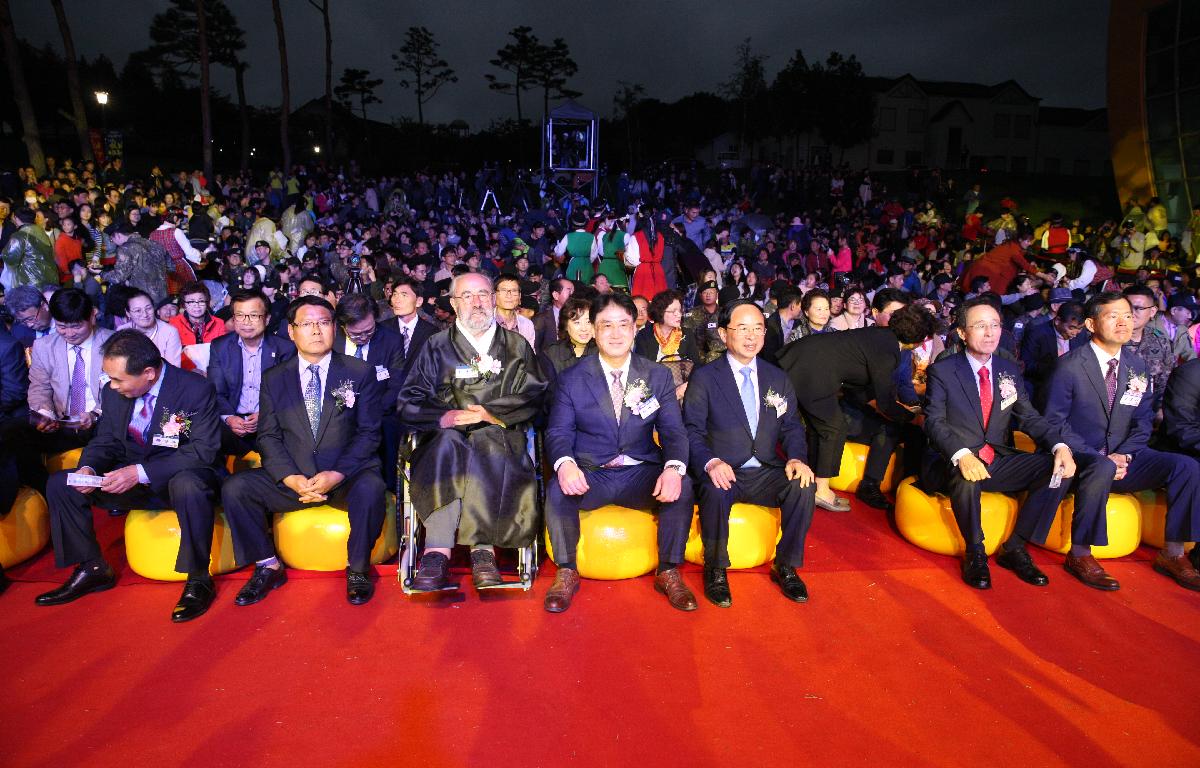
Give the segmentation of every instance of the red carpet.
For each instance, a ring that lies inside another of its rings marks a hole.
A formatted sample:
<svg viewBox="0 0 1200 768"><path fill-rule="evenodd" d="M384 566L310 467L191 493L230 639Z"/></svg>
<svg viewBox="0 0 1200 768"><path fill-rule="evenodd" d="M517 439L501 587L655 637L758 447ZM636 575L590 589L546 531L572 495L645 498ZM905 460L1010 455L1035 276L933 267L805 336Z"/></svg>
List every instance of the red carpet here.
<svg viewBox="0 0 1200 768"><path fill-rule="evenodd" d="M647 577L623 582L586 582L569 613L549 616L540 605L549 580L543 572L532 592L407 599L393 578L381 578L375 601L360 608L347 605L341 576L295 578L260 605L240 609L231 603L246 571L219 580L218 604L201 620L176 627L167 620L180 586L148 582L125 571L119 588L58 608L36 608L32 598L66 576L47 555L12 571L18 582L0 600L0 766L432 766L691 765L1200 766L1200 706L1194 681L1200 654L1200 595L1183 590L1150 570L1148 551L1107 566L1123 585L1116 594L1096 593L1065 575L1058 555L1034 552L1052 582L1046 590L1027 586L994 567L994 590L981 594L960 583L956 561L917 550L892 533L881 514L858 506L846 516L817 511L804 576L813 598L806 606L786 602L762 572L730 573L735 606L725 611L705 603L692 615L671 610ZM109 553L119 553L120 521L102 526ZM691 567L685 577L699 594L700 571Z"/></svg>

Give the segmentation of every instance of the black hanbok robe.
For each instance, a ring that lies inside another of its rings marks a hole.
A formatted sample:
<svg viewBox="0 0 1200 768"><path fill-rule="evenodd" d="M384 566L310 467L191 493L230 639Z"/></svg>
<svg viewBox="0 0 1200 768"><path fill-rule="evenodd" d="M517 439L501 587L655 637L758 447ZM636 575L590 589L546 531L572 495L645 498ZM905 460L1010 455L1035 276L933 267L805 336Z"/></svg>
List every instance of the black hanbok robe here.
<svg viewBox="0 0 1200 768"><path fill-rule="evenodd" d="M478 353L455 324L431 337L420 351L399 394L400 420L418 433L418 442L410 463L411 499L416 513L424 521L431 512L460 499L463 506L458 532L458 543L518 547L527 545L537 533L538 521L534 467L528 454L525 427L541 409L546 386L530 346L522 336L498 326L488 354L502 364L497 375L460 377L459 372L471 366ZM484 422L461 427L441 428L438 421L448 410L463 409L478 403L506 426L502 427Z"/></svg>

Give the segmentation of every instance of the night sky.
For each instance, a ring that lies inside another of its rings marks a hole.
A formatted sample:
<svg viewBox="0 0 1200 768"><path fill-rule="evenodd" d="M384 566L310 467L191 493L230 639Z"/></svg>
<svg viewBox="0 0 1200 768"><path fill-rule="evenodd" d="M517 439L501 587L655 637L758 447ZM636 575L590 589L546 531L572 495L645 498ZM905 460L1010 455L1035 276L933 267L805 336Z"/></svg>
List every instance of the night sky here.
<svg viewBox="0 0 1200 768"><path fill-rule="evenodd" d="M465 120L476 130L496 118L515 117L514 98L489 91L482 75L493 70L487 63L515 25L528 24L544 43L564 36L581 71L570 85L584 94L578 101L604 115L610 115L617 80L643 83L648 96L670 101L699 90L714 90L730 75L736 44L749 35L755 50L767 55L768 82L800 47L810 62L833 49L857 55L869 75L896 76L909 72L919 78L995 83L1012 78L1049 106L1103 107L1108 4L1105 0L1011 0L984 3L944 0L899 3L892 0L744 0L715 3L660 2L652 4L615 0L599 3L570 0L446 0L402 3L383 0L332 0L334 83L346 67L365 68L386 81L377 93L384 103L369 107L369 115L382 119L415 115L415 97L399 86L390 57L408 25L426 25L442 44L441 54L456 69L460 82L446 85L426 107L427 121ZM150 16L167 6L166 0L65 0L80 56L109 55L119 70L131 52L147 46ZM323 93L323 34L320 14L305 0L283 0L294 107ZM278 104L278 60L270 3L265 0L227 0L246 32L247 88L251 104ZM62 46L53 12L45 0L11 0L17 34L36 45ZM214 87L231 94L234 82L230 71L214 66ZM522 96L526 116L540 116L540 96L531 91Z"/></svg>

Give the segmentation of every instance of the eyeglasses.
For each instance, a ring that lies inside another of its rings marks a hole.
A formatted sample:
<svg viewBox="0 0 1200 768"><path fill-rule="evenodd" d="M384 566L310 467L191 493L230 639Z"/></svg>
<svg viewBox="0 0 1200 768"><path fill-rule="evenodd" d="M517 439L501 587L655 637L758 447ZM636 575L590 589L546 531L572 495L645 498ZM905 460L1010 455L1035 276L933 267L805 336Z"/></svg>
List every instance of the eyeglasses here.
<svg viewBox="0 0 1200 768"><path fill-rule="evenodd" d="M129 314L142 315L152 314L154 312L154 308L151 306L139 308L129 307L128 306L127 311Z"/></svg>
<svg viewBox="0 0 1200 768"><path fill-rule="evenodd" d="M997 322L978 322L967 326L969 329L976 332L981 332L989 330L992 331L999 331L1002 329L1002 325Z"/></svg>
<svg viewBox="0 0 1200 768"><path fill-rule="evenodd" d="M257 322L266 317L266 315L257 313L234 313L233 318L240 322Z"/></svg>
<svg viewBox="0 0 1200 768"><path fill-rule="evenodd" d="M485 291L473 292L464 292L453 298L455 298L466 303L470 303L478 298L483 301L489 301L494 294L490 291L483 290Z"/></svg>
<svg viewBox="0 0 1200 768"><path fill-rule="evenodd" d="M764 325L756 325L752 326L742 325L736 326L726 326L727 331L734 332L738 334L752 337L763 336L766 330Z"/></svg>
<svg viewBox="0 0 1200 768"><path fill-rule="evenodd" d="M1156 307L1153 305L1148 305L1144 306L1134 305L1131 304L1131 309L1135 312L1141 312L1150 310Z"/></svg>
<svg viewBox="0 0 1200 768"><path fill-rule="evenodd" d="M35 308L25 313L19 313L14 316L14 319L26 326L31 326L36 322L41 308Z"/></svg>
<svg viewBox="0 0 1200 768"><path fill-rule="evenodd" d="M292 323L292 325L306 332L311 332L316 329L323 331L330 329L332 326L332 320L324 319L325 320L311 321L306 321L302 323Z"/></svg>
<svg viewBox="0 0 1200 768"><path fill-rule="evenodd" d="M189 306L202 306L207 304L207 301L203 299L196 299L192 300L186 300L182 303Z"/></svg>

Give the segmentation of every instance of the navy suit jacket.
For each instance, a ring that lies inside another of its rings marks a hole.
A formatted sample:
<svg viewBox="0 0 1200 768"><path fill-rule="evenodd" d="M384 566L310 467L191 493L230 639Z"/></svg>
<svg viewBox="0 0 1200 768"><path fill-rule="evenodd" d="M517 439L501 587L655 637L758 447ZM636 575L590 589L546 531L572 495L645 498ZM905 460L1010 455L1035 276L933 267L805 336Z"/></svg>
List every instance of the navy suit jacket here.
<svg viewBox="0 0 1200 768"><path fill-rule="evenodd" d="M28 369L25 356L25 347L0 324L0 418L19 416L27 411L28 379Z"/></svg>
<svg viewBox="0 0 1200 768"><path fill-rule="evenodd" d="M220 416L240 415L237 410L243 382L242 354L236 333L229 333L211 341L209 363L205 374L216 390L218 412ZM279 364L295 357L296 349L291 341L267 333L262 340L263 347L262 356L263 360L261 374Z"/></svg>
<svg viewBox="0 0 1200 768"><path fill-rule="evenodd" d="M966 448L976 455L985 443L991 445L997 456L1017 452L1010 442L1010 431L1014 426L1027 434L1042 447L1048 449L1061 442L1070 445L1059 428L1054 426L1041 416L1029 401L1019 368L1016 364L997 355L992 355L991 366L992 405L986 430L984 429L978 379L973 373L965 351L937 361L927 369L927 398L924 428L932 447L947 461L959 450ZM1010 378L1016 393L1016 401L1005 408L1000 394L1001 382Z"/></svg>
<svg viewBox="0 0 1200 768"><path fill-rule="evenodd" d="M403 382L404 362L403 342L400 334L384 323L378 323L374 334L368 346L366 361L373 366L382 388L380 396L384 398L383 413L393 413L396 408L396 397ZM346 349L346 337L340 327L335 336L334 350L341 352ZM382 375L380 368L384 369L388 372Z"/></svg>
<svg viewBox="0 0 1200 768"><path fill-rule="evenodd" d="M1039 390L1048 380L1059 360L1056 331L1052 321L1038 324L1026 330L1021 343L1021 359L1024 365L1025 376L1031 386L1035 399L1040 403L1044 398L1044 393ZM1086 331L1082 331L1068 343L1071 351L1086 345L1091 337Z"/></svg>
<svg viewBox="0 0 1200 768"><path fill-rule="evenodd" d="M403 359L402 369L397 386L402 385L425 342L439 330L436 326L423 318L418 317L408 344L407 354ZM399 329L399 318L392 318L385 323L390 330L394 331L402 346L403 339Z"/></svg>
<svg viewBox="0 0 1200 768"><path fill-rule="evenodd" d="M1114 453L1134 455L1148 445L1153 417L1146 364L1137 355L1122 351L1118 368L1116 396L1111 414L1107 408L1107 388L1093 347L1089 344L1061 357L1047 385L1045 418L1063 430L1063 442L1067 443L1073 452L1106 455ZM1133 376L1140 376L1147 386L1137 405L1124 405L1121 401Z"/></svg>
<svg viewBox="0 0 1200 768"><path fill-rule="evenodd" d="M795 393L787 376L782 370L760 358L757 362L758 416L758 431L752 435L740 394L740 380L735 375L726 355L695 370L689 379L684 402L684 418L688 433L691 467L695 475L701 476L707 463L714 458L720 458L736 470L752 457L764 466L783 468L785 460L780 458L777 447L782 445L786 460L795 459L807 462L807 446L804 426L799 417ZM769 391L784 397L786 407L782 416L765 403Z"/></svg>
<svg viewBox="0 0 1200 768"><path fill-rule="evenodd" d="M1166 387L1163 402L1162 444L1165 449L1200 456L1200 359L1192 359L1175 368L1170 377Z"/></svg>
<svg viewBox="0 0 1200 768"><path fill-rule="evenodd" d="M558 381L545 438L547 457L552 464L561 458L572 457L582 469L596 469L621 454L646 463L662 465L669 461L688 463L688 439L677 400L672 376L666 367L632 353L626 387L640 380L646 383L651 394L659 402L659 408L645 418L634 415L627 406L622 405L620 423L615 417L610 392L598 355L590 355L562 373ZM654 431L658 432L661 448L654 441Z"/></svg>
<svg viewBox="0 0 1200 768"><path fill-rule="evenodd" d="M101 398L102 414L97 424L95 435L82 452L78 465L91 467L99 474L133 464L142 464L152 488L159 494L165 493L167 484L178 472L191 469L214 468L220 447L220 433L215 393L211 384L203 376L163 363L162 382L151 419L145 447L140 446L127 434L136 398L125 397L109 386L102 387ZM186 435L180 434L178 447L153 446L154 436L163 434L163 422L170 414L182 414L191 420Z"/></svg>
<svg viewBox="0 0 1200 768"><path fill-rule="evenodd" d="M377 455L382 411L382 388L372 364L333 352L322 397L322 409L317 434L314 440L301 388L299 362L294 358L263 373L260 399L260 412L257 443L263 467L277 483L294 474L311 477L321 471L334 470L348 478L360 471L379 471L380 465ZM356 394L354 407L338 407L333 392L348 381Z"/></svg>

